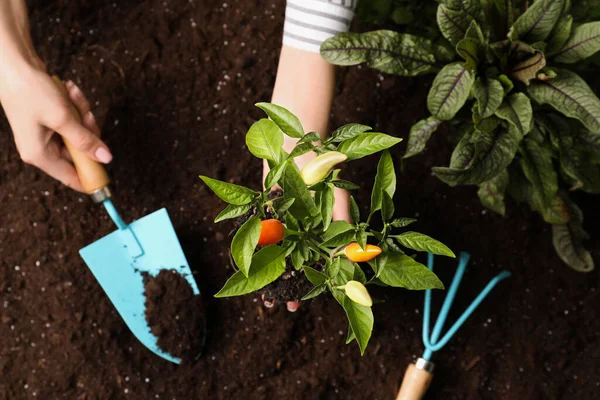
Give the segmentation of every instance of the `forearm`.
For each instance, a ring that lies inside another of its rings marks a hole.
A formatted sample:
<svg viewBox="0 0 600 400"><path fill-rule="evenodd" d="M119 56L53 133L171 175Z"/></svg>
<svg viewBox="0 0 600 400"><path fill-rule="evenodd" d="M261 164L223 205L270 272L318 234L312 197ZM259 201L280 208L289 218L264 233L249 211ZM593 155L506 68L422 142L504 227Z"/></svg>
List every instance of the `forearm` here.
<svg viewBox="0 0 600 400"><path fill-rule="evenodd" d="M0 0L0 83L10 81L12 72L16 71L20 71L31 66L39 66L41 63L33 47L29 31L29 26L26 6L24 0Z"/></svg>

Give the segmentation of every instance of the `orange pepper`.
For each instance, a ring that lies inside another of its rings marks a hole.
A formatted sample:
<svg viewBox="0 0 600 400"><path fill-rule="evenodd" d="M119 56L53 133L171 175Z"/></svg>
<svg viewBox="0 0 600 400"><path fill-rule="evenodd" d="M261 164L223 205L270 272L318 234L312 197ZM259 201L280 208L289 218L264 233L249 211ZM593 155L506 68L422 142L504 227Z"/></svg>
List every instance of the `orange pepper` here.
<svg viewBox="0 0 600 400"><path fill-rule="evenodd" d="M366 244L364 251L361 247L357 242L353 242L346 246L345 250L345 254L347 258L351 261L356 262L364 262L369 261L373 259L379 255L382 251L380 247L374 245Z"/></svg>
<svg viewBox="0 0 600 400"><path fill-rule="evenodd" d="M283 239L284 233L284 228L283 224L279 221L275 219L270 219L261 221L261 231L258 243L259 246L265 246L278 243Z"/></svg>

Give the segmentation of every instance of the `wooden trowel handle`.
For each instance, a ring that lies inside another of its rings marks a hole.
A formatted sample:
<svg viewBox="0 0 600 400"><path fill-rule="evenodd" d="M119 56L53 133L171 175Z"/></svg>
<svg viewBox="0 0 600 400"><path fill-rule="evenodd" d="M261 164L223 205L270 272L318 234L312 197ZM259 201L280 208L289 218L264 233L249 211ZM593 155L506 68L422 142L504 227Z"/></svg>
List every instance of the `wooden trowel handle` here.
<svg viewBox="0 0 600 400"><path fill-rule="evenodd" d="M91 159L74 147L67 139L63 137L65 145L72 158L75 167L81 182L87 194L91 195L94 201L101 201L109 197L108 187L110 180L106 171L101 164ZM63 91L68 99L68 92L61 80L56 76L52 76L56 82L58 87ZM71 110L73 114L81 124L82 119L78 111L73 104Z"/></svg>
<svg viewBox="0 0 600 400"><path fill-rule="evenodd" d="M431 364L431 368L423 368L424 364L418 365L411 363L406 370L401 387L397 396L396 400L421 400L425 394L429 386L433 376L432 371L434 365L424 360L427 363Z"/></svg>

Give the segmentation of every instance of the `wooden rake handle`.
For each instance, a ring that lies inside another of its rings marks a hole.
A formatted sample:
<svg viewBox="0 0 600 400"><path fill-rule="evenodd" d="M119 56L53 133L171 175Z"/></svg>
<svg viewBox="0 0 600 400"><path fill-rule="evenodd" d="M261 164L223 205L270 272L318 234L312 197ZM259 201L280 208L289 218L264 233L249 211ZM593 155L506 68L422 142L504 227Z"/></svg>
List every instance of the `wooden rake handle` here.
<svg viewBox="0 0 600 400"><path fill-rule="evenodd" d="M110 180L104 167L99 163L91 159L74 147L64 136L63 140L67 149L70 154L81 182L87 194L91 195L95 201L101 201L111 196L108 190ZM58 87L64 93L67 98L69 97L67 90L61 80L56 76L52 76ZM75 106L71 104L71 111L81 124L82 118Z"/></svg>
<svg viewBox="0 0 600 400"><path fill-rule="evenodd" d="M405 372L401 387L395 400L421 400L427 391L433 377L433 363L432 363L421 358L419 358L416 364L410 364Z"/></svg>

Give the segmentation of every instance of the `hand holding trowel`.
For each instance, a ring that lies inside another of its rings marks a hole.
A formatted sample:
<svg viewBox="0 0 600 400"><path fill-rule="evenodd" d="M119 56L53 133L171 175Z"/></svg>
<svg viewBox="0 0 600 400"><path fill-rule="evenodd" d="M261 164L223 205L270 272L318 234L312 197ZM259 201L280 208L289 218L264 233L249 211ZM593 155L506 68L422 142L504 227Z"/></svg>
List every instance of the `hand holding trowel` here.
<svg viewBox="0 0 600 400"><path fill-rule="evenodd" d="M81 182L85 190L96 204L101 202L118 229L88 246L80 250L80 254L134 335L148 348L160 356L175 363L180 363L180 359L160 349L157 344L157 337L152 334L145 315L145 302L143 272L155 277L161 270L174 270L184 277L191 287L194 295L199 295L199 291L166 210L161 209L130 224L126 224L118 213L111 200L111 193L108 187L110 181L104 167L82 153L65 140L65 145L71 156ZM61 81L54 77L61 89L66 91ZM79 112L73 107L73 113L80 119Z"/></svg>

